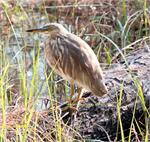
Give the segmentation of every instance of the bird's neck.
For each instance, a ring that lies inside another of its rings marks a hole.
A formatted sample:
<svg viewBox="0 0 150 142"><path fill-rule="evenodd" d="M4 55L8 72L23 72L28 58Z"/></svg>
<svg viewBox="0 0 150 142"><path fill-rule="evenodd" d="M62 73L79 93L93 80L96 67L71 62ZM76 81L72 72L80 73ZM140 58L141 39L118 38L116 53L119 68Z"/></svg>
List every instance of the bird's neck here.
<svg viewBox="0 0 150 142"><path fill-rule="evenodd" d="M62 31L56 32L57 31L53 32L50 34L50 38L53 39L57 39L55 38L67 36L69 32L67 31Z"/></svg>

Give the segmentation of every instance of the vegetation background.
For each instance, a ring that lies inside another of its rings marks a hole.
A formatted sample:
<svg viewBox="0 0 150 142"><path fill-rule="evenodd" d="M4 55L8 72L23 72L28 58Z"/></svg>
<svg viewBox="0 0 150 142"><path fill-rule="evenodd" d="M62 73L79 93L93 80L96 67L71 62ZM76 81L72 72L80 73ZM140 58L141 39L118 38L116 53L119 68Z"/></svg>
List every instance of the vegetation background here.
<svg viewBox="0 0 150 142"><path fill-rule="evenodd" d="M150 1L146 0L63 0L1 0L0 3L0 103L0 141L26 142L27 141L55 141L59 142L64 141L68 142L71 141L96 141L96 139L86 139L73 127L63 122L63 116L58 108L59 105L66 101L70 93L70 88L69 84L47 67L45 62L43 52L45 37L38 35L34 35L26 33L27 29L40 26L50 22L57 22L62 24L71 32L77 35L87 42L94 51L105 73L112 66L120 63L121 60L126 60L125 56L146 45L149 46L150 42L149 38L150 34ZM149 121L144 124L144 129L135 124L138 129L138 132L132 126L129 135L124 135L124 129L121 127L123 122L122 122L119 114L118 114L121 130L121 138L119 139L116 137L113 141L150 141ZM149 115L148 108L143 107L144 111L146 111L145 120L149 119ZM138 93L142 99L142 104L145 104L143 91L139 89L142 92ZM121 103L121 96L120 101L116 102L117 104ZM119 111L121 105L117 105Z"/></svg>

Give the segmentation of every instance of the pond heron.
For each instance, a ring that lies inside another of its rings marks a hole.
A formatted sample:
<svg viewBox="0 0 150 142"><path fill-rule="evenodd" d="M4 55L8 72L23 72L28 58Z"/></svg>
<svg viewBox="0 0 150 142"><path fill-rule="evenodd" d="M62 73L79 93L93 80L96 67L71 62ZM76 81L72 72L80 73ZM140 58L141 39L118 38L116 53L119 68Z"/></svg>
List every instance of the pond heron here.
<svg viewBox="0 0 150 142"><path fill-rule="evenodd" d="M71 33L65 28L60 24L56 23L49 23L40 28L31 29L27 30L27 32L40 33L44 33L48 35L48 40L45 41L45 46L44 51L46 60L48 64L55 72L66 80L70 82L71 86L71 98L73 97L74 93L74 84L75 82L78 86L78 91L77 100L80 100L82 96L82 88L84 88L87 90L91 91L94 95L98 96L102 96L106 94L108 92L103 79L103 73L99 63L96 56L93 51L88 44L79 37Z"/></svg>

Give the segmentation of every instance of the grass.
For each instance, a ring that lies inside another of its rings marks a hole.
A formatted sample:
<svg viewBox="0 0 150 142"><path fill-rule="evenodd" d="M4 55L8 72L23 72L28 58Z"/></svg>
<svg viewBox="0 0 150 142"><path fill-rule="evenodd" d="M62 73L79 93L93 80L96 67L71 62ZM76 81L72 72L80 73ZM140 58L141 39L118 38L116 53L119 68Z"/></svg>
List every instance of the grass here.
<svg viewBox="0 0 150 142"><path fill-rule="evenodd" d="M33 141L55 141L59 142L63 141L68 142L72 141L77 136L82 138L77 131L62 122L61 110L58 108L60 99L55 96L59 89L61 94L63 89L59 87L57 77L52 69L48 74L46 68L43 69L42 75L39 72L41 65L41 57L42 51L40 47L40 37L35 37L37 41L36 42L28 38L25 30L30 27L39 25L45 21L40 18L47 19L50 17L49 21L65 21L67 25L71 25L75 28L72 32L76 30L79 36L82 31L84 26L88 29L82 38L85 39L91 39L87 41L93 48L100 62L102 62L106 65L112 65L119 62L114 62L114 59L120 60L120 59L124 60L126 65L129 66L126 60L126 56L129 52L130 47L133 47L132 50L141 43L149 39L149 15L148 11L149 3L145 0L143 2L135 1L136 5L140 5L140 8L130 6L125 0L121 3L117 2L113 5L108 3L106 6L101 2L102 6L94 7L88 10L89 7L84 5L82 12L76 6L79 1L74 1L71 8L67 7L68 12L64 13L63 9L59 9L55 12L51 14L45 8L43 13L40 9L47 7L45 2L43 7L41 4L37 14L30 6L26 7L24 6L23 1L19 1L15 0L13 4L3 1L1 7L3 12L0 14L0 18L3 18L2 25L0 25L1 32L2 30L0 48L0 97L1 101L0 108L1 112L0 127L0 142L9 140L13 141L20 142ZM143 138L141 138L144 142L149 142L149 113L144 100L144 93L140 84L140 81L133 78L134 83L137 87L138 93L145 116L145 132L141 129L139 124L134 116L135 113L136 103L135 104L128 138L127 139L124 133L124 129L121 114L122 98L123 94L124 84L122 84L117 100L118 123L118 127L120 127L121 135L121 141L123 142L126 140L131 141L134 134L135 136L135 125ZM39 98L46 93L50 104L50 111L52 117L46 115L43 110L41 111L37 109ZM69 88L68 83L65 82L63 86L65 91L66 97L69 93ZM26 46L31 43L36 45L30 45L35 48L31 51L27 51ZM27 68L28 61L31 61L31 67ZM45 77L41 87L41 76ZM11 37L13 40L14 46L11 45ZM8 28L4 29L3 25L7 26L8 22ZM15 102L15 106L9 104ZM83 16L83 12L88 15ZM95 15L97 11L100 15ZM14 75L14 70L18 73ZM28 58L31 54L32 59ZM116 11L113 9L116 5ZM121 13L120 15L116 15L116 13ZM25 47L25 52L22 51ZM137 135L137 140L140 139ZM132 8L134 11L130 12ZM30 72L32 75L28 76ZM60 5L56 2L54 3L59 5ZM63 84L62 81L59 82Z"/></svg>

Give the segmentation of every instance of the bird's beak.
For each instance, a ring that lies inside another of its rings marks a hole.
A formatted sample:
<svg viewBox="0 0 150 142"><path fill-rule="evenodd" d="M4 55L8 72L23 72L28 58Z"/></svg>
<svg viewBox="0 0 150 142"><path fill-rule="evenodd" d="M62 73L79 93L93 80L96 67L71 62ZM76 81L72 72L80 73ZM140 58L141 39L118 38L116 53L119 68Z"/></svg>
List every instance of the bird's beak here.
<svg viewBox="0 0 150 142"><path fill-rule="evenodd" d="M43 28L38 28L26 30L26 32L43 32L48 31L48 28L46 27L41 27Z"/></svg>

